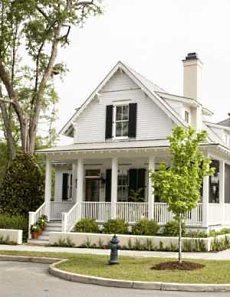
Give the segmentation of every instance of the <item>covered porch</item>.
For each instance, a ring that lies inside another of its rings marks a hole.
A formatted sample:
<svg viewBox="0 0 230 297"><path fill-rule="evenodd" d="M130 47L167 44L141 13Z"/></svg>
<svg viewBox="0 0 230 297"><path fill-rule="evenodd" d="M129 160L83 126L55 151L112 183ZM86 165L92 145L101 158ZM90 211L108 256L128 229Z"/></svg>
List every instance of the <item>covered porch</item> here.
<svg viewBox="0 0 230 297"><path fill-rule="evenodd" d="M47 154L46 165L46 173L45 202L36 212L30 213L30 223L36 221L41 214L46 214L49 220L62 220L62 231L70 231L78 220L85 218L94 218L98 223L102 223L110 219L114 219L118 218L123 219L131 225L143 218L153 219L163 225L172 219L172 215L168 210L166 204L161 202L159 197L154 196L153 188L149 176L149 172L158 169L159 164L163 161L170 165L168 146L163 147L107 150L98 150L66 152L55 152L51 154ZM230 224L229 213L230 204L227 199L226 188L229 185L224 182L230 172L227 163L215 155L215 159L219 158L217 175L215 180L205 177L203 183L201 202L197 207L187 214L186 219L186 225L190 227L195 227L207 229L210 226L214 226ZM54 189L52 189L52 170L55 170L55 184Z"/></svg>

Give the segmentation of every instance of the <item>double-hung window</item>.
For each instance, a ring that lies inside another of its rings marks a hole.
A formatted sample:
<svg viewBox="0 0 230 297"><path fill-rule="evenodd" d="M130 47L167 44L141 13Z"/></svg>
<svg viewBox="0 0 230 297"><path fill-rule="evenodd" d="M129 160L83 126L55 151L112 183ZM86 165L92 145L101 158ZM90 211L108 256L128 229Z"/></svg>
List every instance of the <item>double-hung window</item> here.
<svg viewBox="0 0 230 297"><path fill-rule="evenodd" d="M129 125L129 105L116 105L118 106L114 106L115 110L114 115L114 137L128 137Z"/></svg>
<svg viewBox="0 0 230 297"><path fill-rule="evenodd" d="M137 103L130 103L128 104L123 102L123 103L116 104L112 105L107 105L106 108L105 132L105 139L115 139L132 138L136 138L137 116Z"/></svg>

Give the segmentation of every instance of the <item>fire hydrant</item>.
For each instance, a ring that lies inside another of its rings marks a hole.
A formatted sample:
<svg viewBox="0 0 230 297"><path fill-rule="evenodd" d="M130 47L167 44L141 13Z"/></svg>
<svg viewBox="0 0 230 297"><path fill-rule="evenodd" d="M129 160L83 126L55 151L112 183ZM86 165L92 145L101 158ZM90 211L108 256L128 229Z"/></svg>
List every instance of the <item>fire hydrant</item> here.
<svg viewBox="0 0 230 297"><path fill-rule="evenodd" d="M112 240L110 242L110 250L111 248L110 257L109 264L119 264L118 257L118 249L120 249L119 241L116 235L115 234L112 238Z"/></svg>

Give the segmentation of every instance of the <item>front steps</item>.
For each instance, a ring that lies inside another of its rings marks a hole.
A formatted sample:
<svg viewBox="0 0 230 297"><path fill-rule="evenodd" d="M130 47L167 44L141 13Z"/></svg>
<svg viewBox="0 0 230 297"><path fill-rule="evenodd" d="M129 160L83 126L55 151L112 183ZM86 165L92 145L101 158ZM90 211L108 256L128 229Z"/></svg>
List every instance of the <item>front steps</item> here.
<svg viewBox="0 0 230 297"><path fill-rule="evenodd" d="M28 244L32 245L36 245L43 246L49 245L49 233L52 232L61 232L62 224L62 222L60 221L49 221L45 229L42 233L38 238L39 239L30 239L28 240Z"/></svg>

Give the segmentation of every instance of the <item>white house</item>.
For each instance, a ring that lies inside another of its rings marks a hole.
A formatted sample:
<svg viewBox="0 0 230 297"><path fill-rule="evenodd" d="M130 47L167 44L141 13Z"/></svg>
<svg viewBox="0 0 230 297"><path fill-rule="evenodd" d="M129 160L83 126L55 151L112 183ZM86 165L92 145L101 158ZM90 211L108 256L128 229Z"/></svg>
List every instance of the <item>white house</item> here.
<svg viewBox="0 0 230 297"><path fill-rule="evenodd" d="M170 166L169 145L167 138L171 133L172 128L178 125L184 127L192 126L199 130L205 129L208 133L208 142L201 145L201 149L212 159L217 173L214 177L204 177L202 196L198 207L188 214L186 224L192 227L198 227L206 229L230 225L230 129L228 120L215 124L209 121L212 112L201 104L200 99L202 63L195 53L189 53L183 61L184 73L184 92L183 96L171 94L153 83L123 63L119 61L98 86L64 126L61 133L72 138L74 142L70 145L55 147L39 151L39 154L46 154L46 174L45 203L35 212L30 214L30 225L44 212L50 220L62 220L62 231L69 231L80 218L93 218L102 223L110 218L121 218L132 224L143 217L156 220L159 224L164 224L173 217L168 211L166 204L161 202L160 197L154 197L148 171L157 169L161 161L165 161ZM51 170L55 169L55 195L51 198Z"/></svg>

